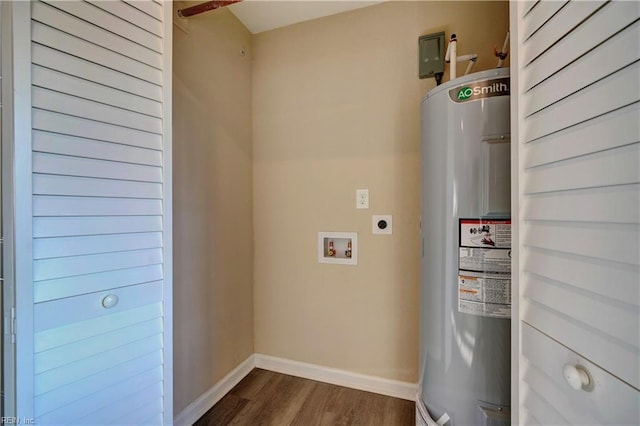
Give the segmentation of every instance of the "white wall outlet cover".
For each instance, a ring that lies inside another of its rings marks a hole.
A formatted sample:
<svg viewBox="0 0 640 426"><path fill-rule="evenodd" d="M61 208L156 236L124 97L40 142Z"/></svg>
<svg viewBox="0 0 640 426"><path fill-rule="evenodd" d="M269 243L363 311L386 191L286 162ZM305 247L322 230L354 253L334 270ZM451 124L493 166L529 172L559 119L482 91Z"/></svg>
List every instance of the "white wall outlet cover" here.
<svg viewBox="0 0 640 426"><path fill-rule="evenodd" d="M372 234L381 234L392 235L392 215L372 215Z"/></svg>
<svg viewBox="0 0 640 426"><path fill-rule="evenodd" d="M369 190L367 189L357 189L356 192L356 208L359 209L368 209L369 207Z"/></svg>

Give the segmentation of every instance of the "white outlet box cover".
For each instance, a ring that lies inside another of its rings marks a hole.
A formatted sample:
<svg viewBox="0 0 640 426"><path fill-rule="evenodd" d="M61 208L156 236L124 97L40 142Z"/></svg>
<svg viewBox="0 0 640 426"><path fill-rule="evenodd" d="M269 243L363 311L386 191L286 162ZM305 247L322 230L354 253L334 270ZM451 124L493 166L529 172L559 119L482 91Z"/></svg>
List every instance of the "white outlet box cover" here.
<svg viewBox="0 0 640 426"><path fill-rule="evenodd" d="M392 215L372 215L372 234L379 234L392 235ZM381 221L385 221L387 225L384 229L380 229L379 222Z"/></svg>
<svg viewBox="0 0 640 426"><path fill-rule="evenodd" d="M369 190L367 189L357 189L356 192L356 208L359 209L368 209L369 207Z"/></svg>

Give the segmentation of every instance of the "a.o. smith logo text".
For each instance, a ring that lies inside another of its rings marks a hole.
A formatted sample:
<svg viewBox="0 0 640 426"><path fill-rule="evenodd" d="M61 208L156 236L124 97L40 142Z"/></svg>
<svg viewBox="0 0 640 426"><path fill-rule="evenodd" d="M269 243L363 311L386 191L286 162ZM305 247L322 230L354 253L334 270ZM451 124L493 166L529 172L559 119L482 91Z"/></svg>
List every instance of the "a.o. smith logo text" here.
<svg viewBox="0 0 640 426"><path fill-rule="evenodd" d="M501 79L488 80L457 87L449 90L449 94L452 101L459 103L469 101L491 97L498 96L508 96L510 92L509 78L499 78Z"/></svg>

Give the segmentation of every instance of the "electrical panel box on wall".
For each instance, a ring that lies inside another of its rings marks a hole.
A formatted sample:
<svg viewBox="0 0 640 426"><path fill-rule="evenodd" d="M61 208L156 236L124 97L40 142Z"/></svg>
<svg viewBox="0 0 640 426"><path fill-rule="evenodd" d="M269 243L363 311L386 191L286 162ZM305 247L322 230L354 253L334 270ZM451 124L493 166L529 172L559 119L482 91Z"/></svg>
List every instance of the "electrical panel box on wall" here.
<svg viewBox="0 0 640 426"><path fill-rule="evenodd" d="M420 36L419 39L419 78L421 79L435 76L436 74L444 72L445 42L445 33L443 32Z"/></svg>

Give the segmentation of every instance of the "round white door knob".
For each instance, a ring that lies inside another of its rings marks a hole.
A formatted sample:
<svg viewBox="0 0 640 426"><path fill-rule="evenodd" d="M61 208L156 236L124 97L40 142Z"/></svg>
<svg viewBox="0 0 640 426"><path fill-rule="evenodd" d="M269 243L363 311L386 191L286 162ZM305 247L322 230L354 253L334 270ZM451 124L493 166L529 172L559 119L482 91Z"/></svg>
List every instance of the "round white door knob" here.
<svg viewBox="0 0 640 426"><path fill-rule="evenodd" d="M117 295L113 294L108 294L110 295L105 296L102 301L102 305L103 307L108 309L113 307L116 306L119 301L119 299Z"/></svg>
<svg viewBox="0 0 640 426"><path fill-rule="evenodd" d="M591 383L590 377L587 371L583 366L579 365L566 364L563 369L563 373L564 377L567 382L573 389L578 390L582 389L587 390Z"/></svg>

